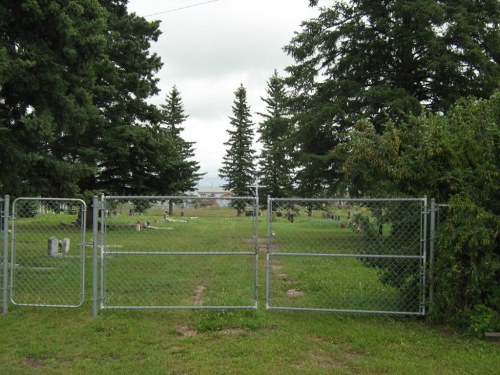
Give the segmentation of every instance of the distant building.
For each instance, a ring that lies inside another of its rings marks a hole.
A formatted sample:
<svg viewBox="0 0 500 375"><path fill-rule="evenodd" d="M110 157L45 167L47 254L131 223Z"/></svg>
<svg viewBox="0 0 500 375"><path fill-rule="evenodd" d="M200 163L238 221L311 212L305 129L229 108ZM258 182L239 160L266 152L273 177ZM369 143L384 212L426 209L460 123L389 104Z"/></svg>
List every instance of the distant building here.
<svg viewBox="0 0 500 375"><path fill-rule="evenodd" d="M195 192L196 196L200 197L211 198L229 198L235 196L232 192L224 190L224 188L218 186L214 186L212 187L198 187L198 190Z"/></svg>

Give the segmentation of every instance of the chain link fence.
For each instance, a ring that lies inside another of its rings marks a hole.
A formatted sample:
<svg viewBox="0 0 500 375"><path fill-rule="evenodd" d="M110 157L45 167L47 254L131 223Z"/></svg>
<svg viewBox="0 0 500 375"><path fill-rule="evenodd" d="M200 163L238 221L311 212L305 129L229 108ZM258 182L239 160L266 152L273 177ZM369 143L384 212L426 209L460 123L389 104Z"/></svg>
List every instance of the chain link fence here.
<svg viewBox="0 0 500 375"><path fill-rule="evenodd" d="M8 198L6 195L5 199L0 197L0 266L0 301L2 301L2 312L6 314L8 307L7 297L8 289L8 221Z"/></svg>
<svg viewBox="0 0 500 375"><path fill-rule="evenodd" d="M86 206L84 202L76 199L20 198L13 201L12 210L11 234L12 238L11 254L11 300L16 305L30 306L75 307L81 306L84 301L84 287L85 237Z"/></svg>
<svg viewBox="0 0 500 375"><path fill-rule="evenodd" d="M84 275L86 247L95 249L97 257L93 271L93 308L114 309L257 309L258 261L259 248L266 251L266 305L267 309L410 314L425 314L427 223L427 201L423 199L268 199L267 216L260 217L257 198L215 197L133 197L103 196L95 202L95 210L90 213L83 201L75 199L19 198L12 203L12 219L9 227L8 200L0 199L2 254L7 250L7 237L11 241L10 278L8 285L6 256L2 255L2 299L10 289L13 304L29 306L80 307L84 301ZM432 201L431 206L431 245L433 231L444 218L446 206L435 205ZM86 221L93 223L93 234L89 231L86 239Z"/></svg>
<svg viewBox="0 0 500 375"><path fill-rule="evenodd" d="M257 308L257 266L258 210L256 198L214 197L203 198L195 197L125 197L109 196L102 198L99 229L101 260L100 300L102 309L126 308L131 309L206 309Z"/></svg>
<svg viewBox="0 0 500 375"><path fill-rule="evenodd" d="M426 214L426 199L386 199L382 200L356 199L270 199L268 203L268 249L266 270L266 305L268 309L312 310L327 311L405 314L425 314Z"/></svg>

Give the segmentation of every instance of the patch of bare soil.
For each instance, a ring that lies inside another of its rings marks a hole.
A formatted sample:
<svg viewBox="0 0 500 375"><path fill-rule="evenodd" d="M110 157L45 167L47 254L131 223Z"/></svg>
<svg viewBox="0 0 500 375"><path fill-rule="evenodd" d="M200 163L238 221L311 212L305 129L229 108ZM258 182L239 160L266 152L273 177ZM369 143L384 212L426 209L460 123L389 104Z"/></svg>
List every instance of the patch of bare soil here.
<svg viewBox="0 0 500 375"><path fill-rule="evenodd" d="M207 289L206 286L202 285L198 285L195 289L194 291L194 295L193 300L195 305L200 305L202 304L204 300L203 295L204 291Z"/></svg>
<svg viewBox="0 0 500 375"><path fill-rule="evenodd" d="M26 357L25 360L26 365L32 368L41 368L45 367L45 360L40 358L32 357Z"/></svg>
<svg viewBox="0 0 500 375"><path fill-rule="evenodd" d="M225 329L221 331L220 332L224 335L245 335L247 334L245 330L236 328L227 328L229 329Z"/></svg>
<svg viewBox="0 0 500 375"><path fill-rule="evenodd" d="M268 251L267 240L267 238L258 238L257 245L257 247L259 252L264 252L264 253ZM271 252L272 251L276 251L280 249L280 244L272 243L270 247ZM254 240L253 239L249 239L245 242L248 242L249 244L253 243Z"/></svg>
<svg viewBox="0 0 500 375"><path fill-rule="evenodd" d="M183 337L193 337L197 335L197 332L193 329L187 326L181 325L177 326L176 325L175 329L178 334Z"/></svg>
<svg viewBox="0 0 500 375"><path fill-rule="evenodd" d="M304 295L304 292L298 289L291 289L286 292L286 295L289 297L295 298L300 297Z"/></svg>

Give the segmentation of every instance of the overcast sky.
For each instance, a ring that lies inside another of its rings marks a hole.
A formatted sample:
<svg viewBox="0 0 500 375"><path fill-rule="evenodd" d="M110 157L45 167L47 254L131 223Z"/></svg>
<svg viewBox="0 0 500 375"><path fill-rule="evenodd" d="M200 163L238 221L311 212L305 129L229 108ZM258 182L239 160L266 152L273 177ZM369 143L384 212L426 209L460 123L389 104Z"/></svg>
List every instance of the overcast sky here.
<svg viewBox="0 0 500 375"><path fill-rule="evenodd" d="M229 116L232 115L231 107L235 97L234 93L241 83L245 86L254 124L262 120L255 112L265 112L265 106L261 99L265 95L266 83L276 68L280 72L294 61L281 50L299 29L302 22L317 15L319 10L308 7L309 0L129 0L129 10L150 20L161 20L160 28L162 32L158 42L152 46L152 51L158 53L164 64L158 76L161 95L153 99L156 104L162 103L174 84L180 91L186 113L189 117L184 124L185 129L183 136L185 140L195 142L196 158L205 174L199 186L216 186L222 184L217 174L225 152L224 142L228 141Z"/></svg>

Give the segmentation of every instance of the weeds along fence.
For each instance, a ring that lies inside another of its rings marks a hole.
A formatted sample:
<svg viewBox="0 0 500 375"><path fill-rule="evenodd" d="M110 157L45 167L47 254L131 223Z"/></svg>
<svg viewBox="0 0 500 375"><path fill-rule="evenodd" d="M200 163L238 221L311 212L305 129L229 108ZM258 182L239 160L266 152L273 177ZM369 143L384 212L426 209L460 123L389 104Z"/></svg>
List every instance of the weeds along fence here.
<svg viewBox="0 0 500 375"><path fill-rule="evenodd" d="M433 295L432 284L433 234L444 208L432 201L430 210L425 199L300 199L268 198L267 207L259 213L259 203L256 197L100 196L95 198L91 206L78 199L38 198L18 198L10 202L7 196L0 200L2 227L0 244L2 252L2 305L5 313L9 305L45 307L81 307L88 299L95 317L100 310L123 309L257 309L259 298L259 254L264 255L265 270L260 279L265 288L260 296L267 309L392 314L425 315ZM430 242L426 235L430 226Z"/></svg>
<svg viewBox="0 0 500 375"><path fill-rule="evenodd" d="M270 198L268 204L268 239L266 304L269 309L383 313L425 315L426 267L426 199L274 199Z"/></svg>
<svg viewBox="0 0 500 375"><path fill-rule="evenodd" d="M174 197L130 197L108 196L102 197L99 218L99 244L101 264L99 300L101 309L253 309L257 307L257 240L258 236L257 215L257 202L255 198L228 197L224 198Z"/></svg>

